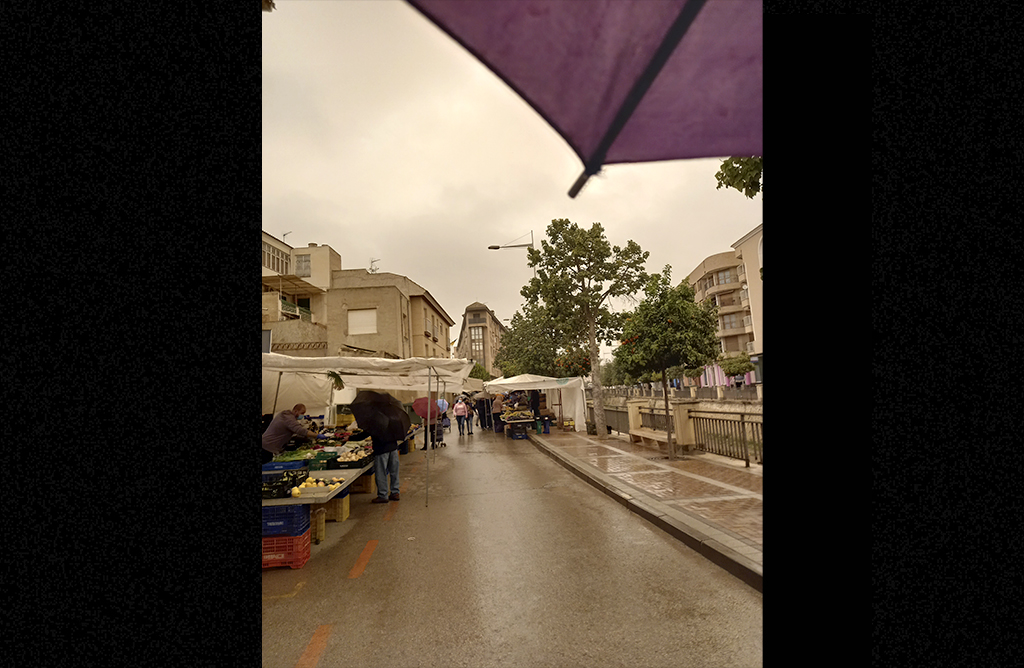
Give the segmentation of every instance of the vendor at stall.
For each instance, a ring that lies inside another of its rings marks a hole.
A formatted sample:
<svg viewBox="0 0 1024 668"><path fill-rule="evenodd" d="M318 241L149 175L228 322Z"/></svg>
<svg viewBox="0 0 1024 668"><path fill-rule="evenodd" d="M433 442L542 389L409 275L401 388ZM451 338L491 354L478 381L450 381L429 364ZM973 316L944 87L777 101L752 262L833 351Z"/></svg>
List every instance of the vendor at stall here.
<svg viewBox="0 0 1024 668"><path fill-rule="evenodd" d="M275 455L280 454L294 435L303 438L314 439L319 435L315 432L309 430L298 422L297 418L305 413L306 407L302 404L297 404L292 409L281 411L272 421L262 435L262 463L266 464L272 460Z"/></svg>

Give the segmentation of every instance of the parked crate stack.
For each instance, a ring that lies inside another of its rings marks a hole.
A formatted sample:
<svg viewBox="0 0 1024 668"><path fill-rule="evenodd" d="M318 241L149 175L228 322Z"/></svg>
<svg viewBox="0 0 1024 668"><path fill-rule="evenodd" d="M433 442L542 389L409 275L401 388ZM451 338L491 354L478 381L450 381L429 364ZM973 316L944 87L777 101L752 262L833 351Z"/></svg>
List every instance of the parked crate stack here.
<svg viewBox="0 0 1024 668"><path fill-rule="evenodd" d="M310 505L267 506L262 509L263 514L262 563L264 568L287 566L294 569L302 568L310 556L311 550L310 519Z"/></svg>

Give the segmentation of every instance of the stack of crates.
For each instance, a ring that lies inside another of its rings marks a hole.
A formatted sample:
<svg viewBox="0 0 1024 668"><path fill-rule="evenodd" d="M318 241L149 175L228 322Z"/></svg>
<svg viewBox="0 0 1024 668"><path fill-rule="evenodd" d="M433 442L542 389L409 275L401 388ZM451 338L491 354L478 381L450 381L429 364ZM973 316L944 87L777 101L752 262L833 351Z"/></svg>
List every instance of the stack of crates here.
<svg viewBox="0 0 1024 668"><path fill-rule="evenodd" d="M323 504L312 504L311 512L321 509L325 509L325 521L329 521L344 522L349 516L350 512L349 489L347 488L338 494L339 495Z"/></svg>
<svg viewBox="0 0 1024 668"><path fill-rule="evenodd" d="M512 423L509 425L511 432L511 439L527 439L527 423Z"/></svg>
<svg viewBox="0 0 1024 668"><path fill-rule="evenodd" d="M307 503L301 505L273 506L263 507L262 532L262 560L263 568L286 566L296 569L301 568L309 558L311 553L310 518L310 507Z"/></svg>

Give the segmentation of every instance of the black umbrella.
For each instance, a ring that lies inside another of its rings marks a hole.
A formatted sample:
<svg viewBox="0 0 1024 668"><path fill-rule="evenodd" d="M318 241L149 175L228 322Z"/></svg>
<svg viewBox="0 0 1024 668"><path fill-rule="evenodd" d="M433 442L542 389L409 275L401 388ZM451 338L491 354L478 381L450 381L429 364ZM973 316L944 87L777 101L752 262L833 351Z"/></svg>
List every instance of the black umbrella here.
<svg viewBox="0 0 1024 668"><path fill-rule="evenodd" d="M404 441L411 424L410 419L402 403L387 393L381 393L363 390L359 392L350 407L359 427L369 433L374 442L384 443Z"/></svg>

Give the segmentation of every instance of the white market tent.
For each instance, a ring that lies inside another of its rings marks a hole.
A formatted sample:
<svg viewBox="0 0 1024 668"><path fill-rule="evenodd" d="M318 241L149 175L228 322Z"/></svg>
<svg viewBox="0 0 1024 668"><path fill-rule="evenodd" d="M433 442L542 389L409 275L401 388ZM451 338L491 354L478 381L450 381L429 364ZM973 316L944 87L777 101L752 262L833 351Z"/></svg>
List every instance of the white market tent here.
<svg viewBox="0 0 1024 668"><path fill-rule="evenodd" d="M563 415L574 420L577 432L586 428L586 406L584 384L583 378L578 377L566 378L557 378L528 374L521 375L484 382L485 390L490 393L500 392L505 393L515 390L561 390L561 396ZM552 404L549 393L548 406Z"/></svg>
<svg viewBox="0 0 1024 668"><path fill-rule="evenodd" d="M356 389L381 390L407 390L424 391L430 399L442 392L461 392L475 363L464 359L446 359L420 358L397 359L338 357L295 357L271 353L262 353L262 367L263 413L276 413L299 403L305 404L308 414L329 414L335 403L348 403L354 398ZM345 387L340 397L327 374L329 370L341 376ZM427 458L427 478L425 503L428 503L429 486L429 458Z"/></svg>
<svg viewBox="0 0 1024 668"><path fill-rule="evenodd" d="M306 404L308 415L327 415L335 404L348 403L354 398L356 389L379 390L408 390L428 392L462 392L474 364L470 360L422 358L395 359L344 357L296 357L272 353L262 353L262 412L275 414L298 403ZM341 391L334 390L328 371L334 372L341 376L346 389Z"/></svg>

